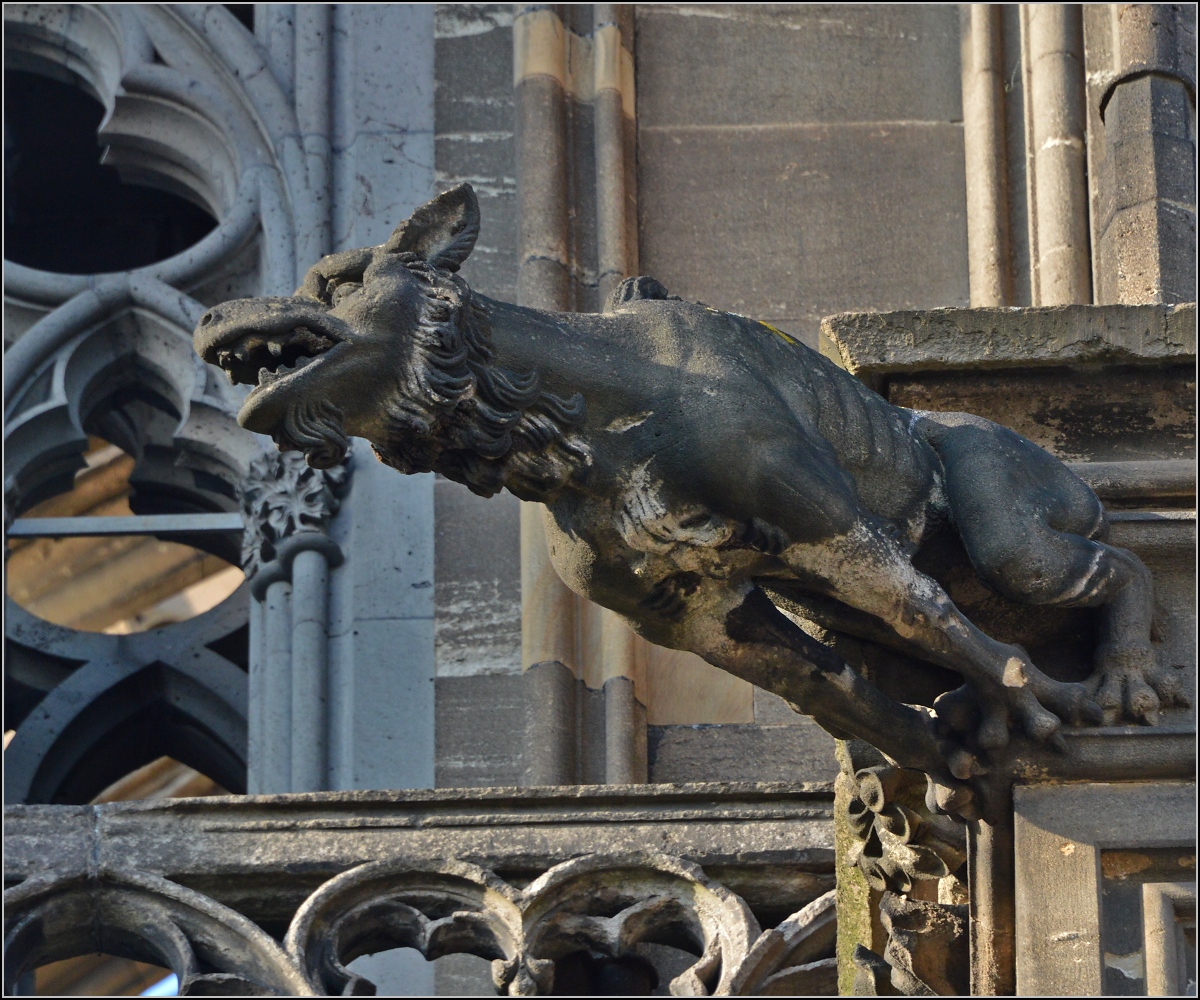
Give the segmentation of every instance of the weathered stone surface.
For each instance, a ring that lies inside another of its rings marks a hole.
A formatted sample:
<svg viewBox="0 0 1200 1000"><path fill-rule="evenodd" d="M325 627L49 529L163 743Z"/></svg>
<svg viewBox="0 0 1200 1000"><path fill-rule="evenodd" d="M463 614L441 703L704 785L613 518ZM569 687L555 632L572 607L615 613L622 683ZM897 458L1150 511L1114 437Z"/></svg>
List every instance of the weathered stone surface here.
<svg viewBox="0 0 1200 1000"><path fill-rule="evenodd" d="M888 992L890 971L881 956L888 939L879 914L880 891L872 889L856 862L855 849L861 840L850 822L850 804L858 797L855 783L839 770L835 783L834 825L836 849L836 876L838 920L836 949L838 960L839 994L844 995L882 995Z"/></svg>
<svg viewBox="0 0 1200 1000"><path fill-rule="evenodd" d="M434 6L393 7L371 6L334 6L331 44L335 48L331 140L334 149L332 230L334 247L338 250L382 241L390 230L389 220L409 211L432 194L434 187L434 90Z"/></svg>
<svg viewBox="0 0 1200 1000"><path fill-rule="evenodd" d="M519 502L508 493L487 501L472 494L461 485L440 477L434 487L435 533L435 615L437 676L442 678L492 674L518 674L521 669L521 588L519 554Z"/></svg>
<svg viewBox="0 0 1200 1000"><path fill-rule="evenodd" d="M832 781L838 769L833 754L833 738L809 719L797 715L797 725L729 725L651 726L649 730L650 781L671 782L706 780L739 781L787 781L791 780Z"/></svg>
<svg viewBox="0 0 1200 1000"><path fill-rule="evenodd" d="M923 122L880 125L784 124L748 128L672 126L639 128L639 177L642 270L662 281L675 294L768 321L816 348L821 317L847 309L964 306L969 302L961 126Z"/></svg>
<svg viewBox="0 0 1200 1000"><path fill-rule="evenodd" d="M1088 152L1091 197L1092 251L1096 302L1107 303L1179 302L1194 299L1196 274L1195 136L1196 26L1194 5L1132 5L1111 9L1101 5L1085 5L1083 13L1088 113Z"/></svg>
<svg viewBox="0 0 1200 1000"><path fill-rule="evenodd" d="M764 4L718 4L700 5L665 3L637 7L638 116L640 125L757 125L787 122L961 121L961 87L959 75L959 29L957 11L937 5L876 6L843 4L770 5Z"/></svg>
<svg viewBox="0 0 1200 1000"><path fill-rule="evenodd" d="M440 788L515 786L521 784L525 705L521 677L513 673L462 677L439 677L436 682L436 786Z"/></svg>
<svg viewBox="0 0 1200 1000"><path fill-rule="evenodd" d="M691 861L654 850L578 854L539 873L506 873L453 859L421 860L399 854L359 865L327 880L307 896L278 936L210 897L156 875L100 862L81 871L57 871L33 877L5 891L5 991L10 994L33 967L91 950L168 967L178 978L184 995L370 995L382 986L392 995L416 995L432 981L434 969L419 962L465 951L490 957L490 981L499 995L644 995L667 982L673 995L833 995L834 892L806 895L804 904L765 933L746 900ZM776 904L788 896L788 885L780 883L771 895ZM457 963L454 972L478 975L479 967Z"/></svg>
<svg viewBox="0 0 1200 1000"><path fill-rule="evenodd" d="M968 298L958 13L934 6L870 7L847 5L709 5L657 4L637 8L638 171L641 271L660 279L676 294L770 321L815 348L821 317L843 309L966 305Z"/></svg>
<svg viewBox="0 0 1200 1000"><path fill-rule="evenodd" d="M976 413L1016 431L1057 456L1077 463L1182 460L1195 456L1195 366L1190 364L1128 366L1118 363L1103 370L1088 370L1065 361L1064 365L1022 371L989 369L928 372L913 376L906 372L886 376L888 400L911 409ZM1194 478L1188 493L1194 495Z"/></svg>
<svg viewBox="0 0 1200 1000"><path fill-rule="evenodd" d="M463 271L474 286L500 299L516 300L517 261L517 220L512 57L512 6L505 4L438 4L435 17L435 150L436 182L441 189L467 180L475 186L483 207L484 221L475 253Z"/></svg>
<svg viewBox="0 0 1200 1000"><path fill-rule="evenodd" d="M944 309L921 312L853 313L826 317L821 329L836 347L842 366L874 388L899 375L959 370L1030 369L1094 363L1133 365L1194 362L1196 351L1196 305L1174 306L1073 306L1015 309Z"/></svg>
<svg viewBox="0 0 1200 1000"><path fill-rule="evenodd" d="M968 414L912 413L895 407L775 326L680 299L651 278L626 278L601 314L546 312L497 302L474 292L457 273L478 240L481 208L465 183L441 194L400 224L386 243L319 261L292 298L227 302L199 318L195 349L238 381L255 384L238 419L320 465L335 459L348 434L367 433L383 462L403 472L437 472L489 497L503 489L543 505L549 555L559 576L579 594L617 613L645 640L702 655L710 664L783 697L831 732L866 739L898 763L931 774L964 818L993 817L1003 796L978 760L1008 746L1011 730L1038 743L1059 742L1059 727L1125 719L1155 722L1162 707L1189 704L1185 690L1151 645L1153 603L1150 576L1134 554L1096 542L1104 514L1097 496L1048 453L998 425ZM1041 672L1021 645L999 643L978 631L940 587L913 584L914 561L941 540L961 547L982 584L1020 606L1073 607L1082 593L1108 624L1085 685ZM591 755L577 756L571 735L577 715L555 696L552 729L561 735L541 748L527 773L561 782L560 769L587 781ZM921 684L943 732L908 703Z"/></svg>
<svg viewBox="0 0 1200 1000"><path fill-rule="evenodd" d="M894 893L886 892L881 903L882 922L889 935L884 957L892 968L891 983L905 995L939 995L962 996L969 993L969 962L967 944L967 906L906 899Z"/></svg>
<svg viewBox="0 0 1200 1000"><path fill-rule="evenodd" d="M843 773L854 784L854 795L846 805L850 826L858 843L850 847L847 859L857 864L873 890L905 893L916 892L918 880L937 881L954 875L966 860L966 832L962 824L930 809L927 778L917 772L906 771L881 763L850 772L851 762L843 762Z"/></svg>
<svg viewBox="0 0 1200 1000"><path fill-rule="evenodd" d="M181 995L316 996L295 963L271 936L244 916L196 892L154 875L114 866L35 877L5 892L4 993L15 996L19 978L42 965L96 951L170 967L178 978Z"/></svg>
<svg viewBox="0 0 1200 1000"><path fill-rule="evenodd" d="M1183 781L1062 784L1047 782L1014 787L1015 835L1016 985L1020 995L1101 995L1105 990L1106 945L1102 925L1104 860L1102 850L1143 851L1175 847L1179 881L1194 879L1196 787L1190 776ZM1129 860L1109 859L1108 873L1118 866L1129 872Z"/></svg>
<svg viewBox="0 0 1200 1000"><path fill-rule="evenodd" d="M71 864L110 863L172 878L261 921L284 921L307 894L332 875L364 862L397 855L428 862L449 857L488 865L506 873L534 875L585 850L661 850L721 868L721 877L756 906L775 907L811 891L793 910L831 888L812 877L829 874L832 864L831 794L826 785L709 783L666 786L574 786L556 790L530 789L329 793L284 796L226 797L81 807L7 807L5 826L5 876L11 883ZM765 883L739 871L762 864L793 872L794 891L778 895L779 875Z"/></svg>
<svg viewBox="0 0 1200 1000"><path fill-rule="evenodd" d="M1195 615L1191 585L1180 572L1194 548L1194 519L1186 510L1195 497L1195 305L912 312L829 317L824 333L846 366L897 404L916 409L974 412L1012 428L1061 458L1072 459L1072 470L1101 494L1109 511L1111 542L1133 547L1150 568L1154 579L1156 636L1163 661L1184 666L1179 681L1190 689L1195 658L1190 636ZM1037 609L1023 609L1018 619L981 606L966 592L952 589L956 601L994 634L1036 650L1034 659L1068 670L1073 658L1065 632L1053 641ZM1163 719L1180 724L1194 717L1191 709L1176 706L1165 711ZM1021 621L1032 631L1019 637L1000 620ZM1089 646L1095 642L1091 624L1081 634Z"/></svg>

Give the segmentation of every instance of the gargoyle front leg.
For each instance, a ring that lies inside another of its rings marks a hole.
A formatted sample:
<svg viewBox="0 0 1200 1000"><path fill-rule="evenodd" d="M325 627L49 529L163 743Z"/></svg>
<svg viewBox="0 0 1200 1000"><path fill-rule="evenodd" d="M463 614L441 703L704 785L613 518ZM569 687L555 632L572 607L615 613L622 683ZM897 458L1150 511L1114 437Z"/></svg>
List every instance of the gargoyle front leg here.
<svg viewBox="0 0 1200 1000"><path fill-rule="evenodd" d="M929 718L912 707L895 702L783 615L762 591L748 584L740 589L722 581L707 580L680 606L674 607L656 621L643 618L631 624L650 641L699 654L704 660L780 697L838 737L854 736L868 741L903 767L919 769L934 776L943 785L957 787L982 771L972 755L958 745L938 739Z"/></svg>
<svg viewBox="0 0 1200 1000"><path fill-rule="evenodd" d="M1178 671L1161 668L1150 640L1153 592L1150 574L1134 553L1103 543L1108 528L1104 510L1095 494L1063 465L1031 442L998 425L970 414L921 414L920 429L942 459L947 497L961 538L976 572L990 587L1014 601L1032 605L1104 608L1104 634L1088 685L1110 723L1124 718L1153 723L1163 704L1188 704Z"/></svg>
<svg viewBox="0 0 1200 1000"><path fill-rule="evenodd" d="M1057 682L1036 668L1023 648L994 641L966 618L936 581L918 571L890 536L860 520L850 531L815 545L789 547L784 558L802 579L819 582L826 595L881 620L910 645L916 646L927 660L962 674L975 689L983 716L977 741L984 750L996 750L1008 744L1010 728L1017 727L1037 741L1058 743L1061 720L1074 724L1101 721L1102 715L1083 685Z"/></svg>

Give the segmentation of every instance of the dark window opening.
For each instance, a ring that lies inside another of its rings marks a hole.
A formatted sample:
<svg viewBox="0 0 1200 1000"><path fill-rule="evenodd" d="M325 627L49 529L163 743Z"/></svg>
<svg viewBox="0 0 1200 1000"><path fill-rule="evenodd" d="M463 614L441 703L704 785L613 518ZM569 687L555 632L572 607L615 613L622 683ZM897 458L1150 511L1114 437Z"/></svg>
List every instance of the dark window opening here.
<svg viewBox="0 0 1200 1000"><path fill-rule="evenodd" d="M202 208L175 194L144 186L122 183L115 168L101 165L97 131L105 114L102 105L80 87L32 73L5 70L5 186L5 258L26 266L59 273L83 274L122 271L148 265L186 250L215 228L216 222Z"/></svg>
<svg viewBox="0 0 1200 1000"><path fill-rule="evenodd" d="M249 31L253 32L255 25L254 16L255 4L225 4L224 6L232 13L235 18L246 27Z"/></svg>

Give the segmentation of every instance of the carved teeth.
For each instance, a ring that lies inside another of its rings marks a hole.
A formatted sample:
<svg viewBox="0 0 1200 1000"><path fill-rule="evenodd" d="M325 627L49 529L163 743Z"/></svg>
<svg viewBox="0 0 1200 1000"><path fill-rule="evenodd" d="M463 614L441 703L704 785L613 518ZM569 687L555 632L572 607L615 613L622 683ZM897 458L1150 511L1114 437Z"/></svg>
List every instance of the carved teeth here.
<svg viewBox="0 0 1200 1000"><path fill-rule="evenodd" d="M291 331L265 336L259 333L247 333L238 340L223 347L217 353L217 362L226 371L232 382L263 386L268 385L287 375L293 374L331 348L338 342L334 339L304 327L297 327Z"/></svg>

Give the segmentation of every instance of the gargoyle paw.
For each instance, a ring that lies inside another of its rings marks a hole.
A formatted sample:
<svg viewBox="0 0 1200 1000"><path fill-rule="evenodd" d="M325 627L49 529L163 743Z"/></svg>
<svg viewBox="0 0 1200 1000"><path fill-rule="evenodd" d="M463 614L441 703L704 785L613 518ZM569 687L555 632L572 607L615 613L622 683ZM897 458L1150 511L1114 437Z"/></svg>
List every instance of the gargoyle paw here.
<svg viewBox="0 0 1200 1000"><path fill-rule="evenodd" d="M1005 778L1003 773L991 771L984 767L977 756L950 741L940 741L939 746L950 773L927 774L926 805L931 812L951 816L960 821L983 819L995 823L998 818L993 807L1004 801Z"/></svg>
<svg viewBox="0 0 1200 1000"><path fill-rule="evenodd" d="M1158 722L1161 708L1174 705L1183 706L1190 704L1179 668L1165 668L1160 665L1154 647L1148 642L1109 644L1101 645L1096 652L1095 669L1087 684L1102 709L1105 722L1111 725L1127 720L1153 725Z"/></svg>
<svg viewBox="0 0 1200 1000"><path fill-rule="evenodd" d="M1056 682L1029 664L1023 667L1021 685L988 685L982 693L975 685L968 683L939 697L934 704L939 735L971 740L986 753L998 752L1008 745L1013 730L1020 730L1033 740L1062 750L1065 746L1060 731L1064 722L1073 725L1102 722L1102 713L1082 684Z"/></svg>

